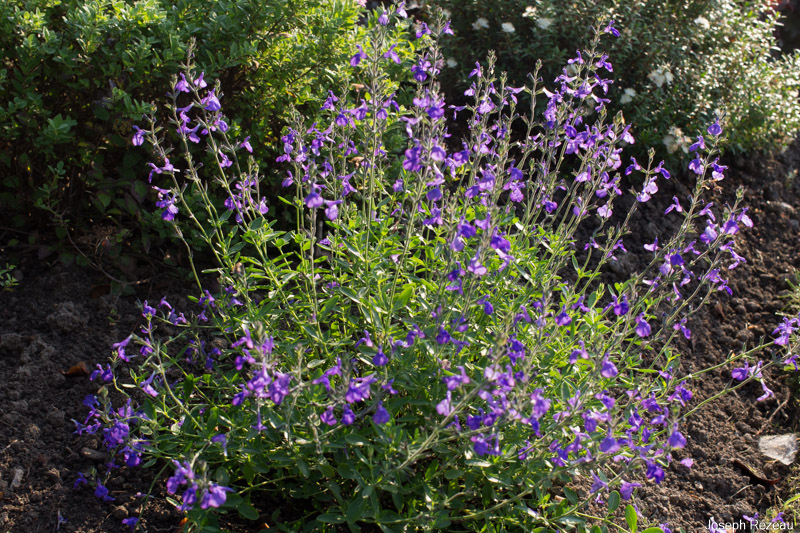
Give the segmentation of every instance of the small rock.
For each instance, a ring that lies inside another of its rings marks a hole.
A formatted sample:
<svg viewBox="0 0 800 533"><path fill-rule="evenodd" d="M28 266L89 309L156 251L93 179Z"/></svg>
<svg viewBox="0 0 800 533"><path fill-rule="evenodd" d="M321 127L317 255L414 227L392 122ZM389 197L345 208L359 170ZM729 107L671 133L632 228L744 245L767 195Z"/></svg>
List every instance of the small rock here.
<svg viewBox="0 0 800 533"><path fill-rule="evenodd" d="M694 484L694 488L699 492L703 492L704 488L701 482L697 481Z"/></svg>
<svg viewBox="0 0 800 533"><path fill-rule="evenodd" d="M33 424L29 424L24 431L24 436L25 440L30 442L37 441L41 434L41 430L37 425Z"/></svg>
<svg viewBox="0 0 800 533"><path fill-rule="evenodd" d="M59 427L64 426L65 417L64 412L60 410L56 409L47 414L47 418L48 422L54 426Z"/></svg>
<svg viewBox="0 0 800 533"><path fill-rule="evenodd" d="M81 449L81 455L89 459L96 461L106 461L106 455L104 452L85 447Z"/></svg>
<svg viewBox="0 0 800 533"><path fill-rule="evenodd" d="M24 469L20 467L16 467L14 470L14 475L12 480L8 488L13 491L21 486L22 479L24 475Z"/></svg>
<svg viewBox="0 0 800 533"><path fill-rule="evenodd" d="M56 482L60 482L61 480L61 475L58 469L56 468L52 468L47 471L47 475L51 478Z"/></svg>
<svg viewBox="0 0 800 533"><path fill-rule="evenodd" d="M47 324L55 329L57 329L64 333L68 333L80 328L85 328L88 322L88 318L83 310L78 308L73 302L66 301L58 304L55 311L46 318Z"/></svg>
<svg viewBox="0 0 800 533"><path fill-rule="evenodd" d="M112 511L112 515L115 519L120 520L122 520L128 518L129 514L128 510L123 506L118 506Z"/></svg>

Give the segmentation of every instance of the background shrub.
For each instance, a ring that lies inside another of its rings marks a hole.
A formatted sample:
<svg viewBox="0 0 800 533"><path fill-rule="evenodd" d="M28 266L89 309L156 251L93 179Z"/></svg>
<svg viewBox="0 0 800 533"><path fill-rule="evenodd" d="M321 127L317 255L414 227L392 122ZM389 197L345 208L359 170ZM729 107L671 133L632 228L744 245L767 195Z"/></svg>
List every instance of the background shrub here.
<svg viewBox="0 0 800 533"><path fill-rule="evenodd" d="M194 62L218 82L227 106L239 118L229 126L250 136L256 157L262 160L285 122L291 106L317 110L327 87L348 83L337 67L352 47L358 8L356 0L224 0L209 2L198 0L20 0L0 3L0 46L3 62L0 69L0 205L15 227L46 228L59 215L71 222L57 230L62 238L66 228L94 228L103 244L96 249L117 252L142 230L145 250L153 236L166 234L158 216L146 215L141 207L149 192L143 179L147 174L145 151L129 149L133 125L150 108L149 103L170 91L191 39L196 40ZM104 221L109 223L104 235L101 228Z"/></svg>
<svg viewBox="0 0 800 533"><path fill-rule="evenodd" d="M673 0L662 2L635 0L592 1L530 0L431 0L428 5L444 7L451 13L456 34L445 50L450 70L445 72L449 80L459 80L490 48L498 51L498 70L508 71L511 84L521 85L538 58L543 60L542 78L548 82L560 74L563 64L592 33L586 21L615 19L621 37L607 49L614 62L614 82L608 92L610 114L622 109L628 122L636 125L643 146L655 146L665 155L684 156L694 139L690 136L712 120L717 112L727 112L730 148L740 151L779 148L787 143L800 125L800 102L798 98L800 53L776 57L774 33L778 15L769 1L699 0Z"/></svg>

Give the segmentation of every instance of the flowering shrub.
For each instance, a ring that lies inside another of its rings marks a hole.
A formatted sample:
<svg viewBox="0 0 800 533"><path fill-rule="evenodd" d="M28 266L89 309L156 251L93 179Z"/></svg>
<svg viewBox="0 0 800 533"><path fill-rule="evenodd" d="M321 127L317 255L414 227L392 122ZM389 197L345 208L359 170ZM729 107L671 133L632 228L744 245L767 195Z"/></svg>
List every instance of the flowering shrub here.
<svg viewBox="0 0 800 533"><path fill-rule="evenodd" d="M199 0L63 0L28 0L0 3L0 46L5 60L0 76L0 170L0 204L6 217L16 227L44 229L58 223L57 237L65 239L64 228L97 227L102 221L109 225L110 239L91 247L103 251L118 263L121 251L141 242L145 252L163 236L161 224L140 208L151 194L138 177L147 160L145 151L130 150L130 125L150 109L150 102L162 98L185 56L190 40L196 39L195 60L209 76L220 80L223 93L230 95L228 106L240 117L229 125L235 132L261 139L275 138L286 123L289 107L309 105L316 109L324 98L326 86L335 87L347 82L336 73L335 65L344 62L355 38L354 24L358 7L356 0L224 0L211 3ZM252 143L258 158L275 157L264 147L271 142Z"/></svg>
<svg viewBox="0 0 800 533"><path fill-rule="evenodd" d="M781 148L790 142L800 126L800 102L798 98L800 63L800 53L774 57L774 33L778 14L769 0L742 3L731 0L686 0L668 3L627 0L615 2L540 0L497 0L487 1L435 0L429 4L451 10L456 36L446 45L445 54L451 68L445 70L449 80L459 80L471 67L474 56L483 56L490 48L498 51L498 68L508 72L511 81L521 83L536 60L543 60L545 79L557 76L567 58L574 54L577 43L586 42L591 32L586 21L613 18L620 27L620 38L606 50L615 59L614 84L609 86L610 112L623 111L628 122L636 126L643 146L653 146L673 162L685 157L693 140L692 132L699 131L723 110L728 114L727 133L732 150L746 151Z"/></svg>
<svg viewBox="0 0 800 533"><path fill-rule="evenodd" d="M647 268L611 288L598 281L603 267L625 252L624 239L639 204L650 200L669 173L662 163L624 161L623 148L636 142L631 127L605 113L609 57L597 51L601 36L619 31L609 22L588 49L569 60L575 72L558 76L553 86L514 87L495 77L493 59L470 72L469 105L448 107L438 90L437 78L443 61L437 42L450 31L448 23L417 27L416 59L409 65L417 90L409 106L401 106L384 70L401 60L387 30L406 14L401 6L371 14L369 38L354 49L350 64L363 81L363 92L331 93L322 107L326 120L309 124L298 118L282 139L288 196L280 199L297 210L297 228L281 233L264 216L270 206L260 190L261 177L243 164L250 145L212 126L224 117L214 88L199 86L200 75L189 68L173 88L172 125L186 149L193 128L207 129L206 146L216 159L213 182L202 180L191 156L155 167L172 185L156 185L159 213L181 233L191 227L207 241L219 264L196 275L201 292L196 313L183 313L167 301L142 304L142 328L114 346L113 362L91 376L106 384L86 402L91 411L77 431L102 433L107 446L130 466L165 461L173 469L165 488L199 531L218 528L218 512L234 511L253 520L266 513L285 530L329 530L377 523L384 532L414 528L497 531L509 528L535 531L584 530L607 519L587 514L587 500L606 501L609 514L635 496L637 468L652 482L661 483L673 450L686 444L681 428L693 376L682 376L673 340L690 334L687 317L715 291L728 291L724 272L745 260L734 251L733 236L751 221L739 203L719 209L702 200L702 191L725 177L717 156L723 128L716 119L691 147L697 182L693 196L676 200L665 215L681 219L680 230L645 246L653 258ZM153 124L136 132L166 158L165 130ZM522 94L545 101L542 122L517 112ZM623 178L636 173L644 184L631 194L631 209L620 217ZM469 134L461 140L449 136L446 123L454 113L466 118ZM735 370L743 383L761 378L764 365ZM207 199L212 184L229 198L221 209ZM202 274L214 274L223 290L212 294ZM637 510L628 504L625 519L637 530ZM129 398L119 407L112 402L112 388ZM777 344L790 336L797 322L786 323Z"/></svg>

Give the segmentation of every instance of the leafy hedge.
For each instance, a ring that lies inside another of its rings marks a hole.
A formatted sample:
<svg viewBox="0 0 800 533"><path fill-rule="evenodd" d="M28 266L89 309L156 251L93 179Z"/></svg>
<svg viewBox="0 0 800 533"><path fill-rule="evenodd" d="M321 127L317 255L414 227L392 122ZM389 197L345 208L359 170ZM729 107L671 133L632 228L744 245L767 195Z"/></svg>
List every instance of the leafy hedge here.
<svg viewBox="0 0 800 533"><path fill-rule="evenodd" d="M256 158L264 158L286 120L291 106L318 108L327 87L339 87L344 81L335 67L348 57L356 32L357 0L224 0L209 2L198 0L19 0L0 3L0 48L3 60L0 76L0 205L16 227L46 227L56 220L61 238L68 228L85 228L107 221L111 229L104 242L122 244L137 234L123 229L143 226L144 244L164 229L157 217L147 216L141 206L149 192L145 183L147 154L142 150L129 150L133 123L171 88L191 40L196 41L194 62L210 77L220 81L221 94L232 95L226 106L240 118L229 126L251 136Z"/></svg>

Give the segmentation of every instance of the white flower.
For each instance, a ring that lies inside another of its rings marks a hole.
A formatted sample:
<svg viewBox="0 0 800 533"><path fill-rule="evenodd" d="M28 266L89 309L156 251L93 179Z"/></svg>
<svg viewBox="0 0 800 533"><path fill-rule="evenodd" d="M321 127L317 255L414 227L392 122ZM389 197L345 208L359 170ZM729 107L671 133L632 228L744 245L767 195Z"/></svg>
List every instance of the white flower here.
<svg viewBox="0 0 800 533"><path fill-rule="evenodd" d="M482 17L479 17L472 25L473 30L488 29L489 27L489 22L486 18Z"/></svg>
<svg viewBox="0 0 800 533"><path fill-rule="evenodd" d="M632 101L635 96L637 96L637 92L632 88L626 88L623 93L620 99L620 104L626 104Z"/></svg>
<svg viewBox="0 0 800 533"><path fill-rule="evenodd" d="M675 152L679 147L677 140L672 134L666 134L663 139L663 144L666 146L667 150L670 154Z"/></svg>
<svg viewBox="0 0 800 533"><path fill-rule="evenodd" d="M674 78L673 77L672 73L670 71L666 71L665 70L664 75L666 82L668 85L672 83Z"/></svg>
<svg viewBox="0 0 800 533"><path fill-rule="evenodd" d="M660 67L650 73L648 77L653 84L660 88L665 83L666 79L664 72Z"/></svg>
<svg viewBox="0 0 800 533"><path fill-rule="evenodd" d="M521 15L524 17L534 17L536 12L536 8L533 6L527 6L523 14Z"/></svg>
<svg viewBox="0 0 800 533"><path fill-rule="evenodd" d="M547 30L552 24L552 19L548 18L540 18L536 20L536 24L539 28L543 30Z"/></svg>
<svg viewBox="0 0 800 533"><path fill-rule="evenodd" d="M515 32L515 28L512 23L508 22L505 22L501 24L501 26L502 30L507 33L513 33Z"/></svg>
<svg viewBox="0 0 800 533"><path fill-rule="evenodd" d="M710 29L710 23L705 17L699 16L694 21L694 23L701 27L702 29L706 30Z"/></svg>
<svg viewBox="0 0 800 533"><path fill-rule="evenodd" d="M446 65L451 68L455 68L458 64L458 63L455 59L451 58L447 58L446 61Z"/></svg>

